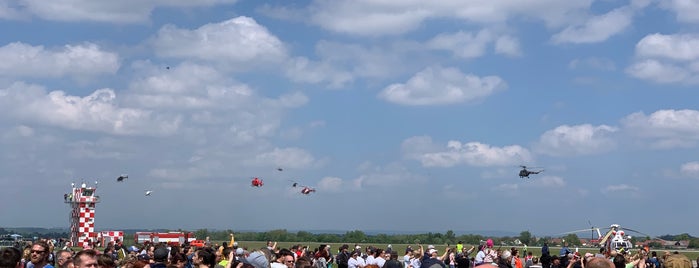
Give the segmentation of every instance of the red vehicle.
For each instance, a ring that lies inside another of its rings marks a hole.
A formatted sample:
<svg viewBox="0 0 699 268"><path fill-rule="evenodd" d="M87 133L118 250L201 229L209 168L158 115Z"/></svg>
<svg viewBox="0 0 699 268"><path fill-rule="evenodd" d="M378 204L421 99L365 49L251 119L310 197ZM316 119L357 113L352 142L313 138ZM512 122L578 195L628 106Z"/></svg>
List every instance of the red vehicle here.
<svg viewBox="0 0 699 268"><path fill-rule="evenodd" d="M194 240L190 242L190 245L194 247L204 247L206 243L204 240Z"/></svg>
<svg viewBox="0 0 699 268"><path fill-rule="evenodd" d="M143 244L147 242L154 243L158 243L163 242L174 245L181 245L185 243L185 241L190 243L196 240L196 238L193 232L135 232L134 239L135 243L139 244Z"/></svg>

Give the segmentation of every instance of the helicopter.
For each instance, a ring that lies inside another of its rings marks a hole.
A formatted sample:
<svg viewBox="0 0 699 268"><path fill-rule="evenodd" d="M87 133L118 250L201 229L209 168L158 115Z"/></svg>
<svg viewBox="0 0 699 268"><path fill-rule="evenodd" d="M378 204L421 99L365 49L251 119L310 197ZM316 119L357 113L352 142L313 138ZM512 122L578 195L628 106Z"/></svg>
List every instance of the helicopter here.
<svg viewBox="0 0 699 268"><path fill-rule="evenodd" d="M259 177L254 177L251 181L251 186L254 187L262 187L264 184L263 180L258 178Z"/></svg>
<svg viewBox="0 0 699 268"><path fill-rule="evenodd" d="M316 189L312 187L308 186L301 185L297 182L291 181L293 182L292 185L293 188L300 187L302 187L301 192L301 194L307 195L313 192L316 192Z"/></svg>
<svg viewBox="0 0 699 268"><path fill-rule="evenodd" d="M529 178L529 175L536 174L538 174L544 171L543 169L535 171L527 170L527 166L521 165L519 166L522 168L519 172L519 177L522 178Z"/></svg>
<svg viewBox="0 0 699 268"><path fill-rule="evenodd" d="M118 182L122 182L126 179L128 179L128 175L127 174L123 174L121 175L118 177L117 177L116 181Z"/></svg>
<svg viewBox="0 0 699 268"><path fill-rule="evenodd" d="M154 191L150 190L145 190L145 196L151 196L152 192Z"/></svg>
<svg viewBox="0 0 699 268"><path fill-rule="evenodd" d="M599 246L600 248L604 248L608 251L614 250L618 251L627 250L631 249L633 246L630 235L627 235L626 231L637 233L646 236L650 236L644 233L628 228L623 228L618 224L612 224L607 228L602 228L605 230L609 229L603 236L599 229L591 225L591 228L579 230L563 233L564 234L569 234L590 231L592 231L592 235L597 234L597 239L591 239L589 243Z"/></svg>

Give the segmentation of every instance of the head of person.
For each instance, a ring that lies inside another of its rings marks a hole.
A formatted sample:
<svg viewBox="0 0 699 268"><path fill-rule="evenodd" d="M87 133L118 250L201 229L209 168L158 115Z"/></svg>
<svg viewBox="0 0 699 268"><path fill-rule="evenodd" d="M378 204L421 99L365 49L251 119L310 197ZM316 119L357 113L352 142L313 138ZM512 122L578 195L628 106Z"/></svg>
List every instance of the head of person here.
<svg viewBox="0 0 699 268"><path fill-rule="evenodd" d="M22 267L21 258L22 260L22 254L18 248L12 247L4 247L0 252L0 268L17 268Z"/></svg>
<svg viewBox="0 0 699 268"><path fill-rule="evenodd" d="M97 252L93 250L87 249L79 251L75 256L74 255L73 262L74 268L97 268L98 264Z"/></svg>
<svg viewBox="0 0 699 268"><path fill-rule="evenodd" d="M285 265L289 268L294 268L295 264L294 254L288 249L283 248L283 249L278 250L280 251L276 254L277 256L277 261Z"/></svg>
<svg viewBox="0 0 699 268"><path fill-rule="evenodd" d="M587 260L585 267L588 268L615 268L615 265L611 261L606 258L596 257L592 257Z"/></svg>
<svg viewBox="0 0 699 268"><path fill-rule="evenodd" d="M115 261L111 255L109 254L100 254L97 258L98 264L98 268L116 268L117 266Z"/></svg>
<svg viewBox="0 0 699 268"><path fill-rule="evenodd" d="M206 247L195 251L195 252L192 260L194 265L205 265L210 267L214 267L216 257L214 251L210 248Z"/></svg>
<svg viewBox="0 0 699 268"><path fill-rule="evenodd" d="M72 257L72 252L71 252L67 250L61 250L57 252L56 257L56 261L57 267L63 268L67 268L67 264L72 263L73 258Z"/></svg>
<svg viewBox="0 0 699 268"><path fill-rule="evenodd" d="M169 251L166 247L162 246L155 249L153 255L153 259L154 261L159 263L163 263L167 262Z"/></svg>
<svg viewBox="0 0 699 268"><path fill-rule="evenodd" d="M49 246L46 242L40 241L36 241L38 242L33 243L31 247L30 254L30 259L32 263L38 266L43 266L47 261L48 263L49 250Z"/></svg>

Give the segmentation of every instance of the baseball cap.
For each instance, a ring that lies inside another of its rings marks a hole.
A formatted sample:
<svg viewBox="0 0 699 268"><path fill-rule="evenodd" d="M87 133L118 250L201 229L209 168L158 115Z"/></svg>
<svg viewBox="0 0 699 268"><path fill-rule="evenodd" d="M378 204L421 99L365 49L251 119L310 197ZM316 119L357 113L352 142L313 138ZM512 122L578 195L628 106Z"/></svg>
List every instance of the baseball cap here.
<svg viewBox="0 0 699 268"><path fill-rule="evenodd" d="M429 249L428 252L430 254L437 253L437 250L433 248L431 249Z"/></svg>
<svg viewBox="0 0 699 268"><path fill-rule="evenodd" d="M433 249L436 247L433 245L428 245L427 249L428 247L428 251L429 249Z"/></svg>
<svg viewBox="0 0 699 268"><path fill-rule="evenodd" d="M153 255L153 259L156 261L166 261L168 257L169 252L167 248L163 247L160 247L155 249Z"/></svg>

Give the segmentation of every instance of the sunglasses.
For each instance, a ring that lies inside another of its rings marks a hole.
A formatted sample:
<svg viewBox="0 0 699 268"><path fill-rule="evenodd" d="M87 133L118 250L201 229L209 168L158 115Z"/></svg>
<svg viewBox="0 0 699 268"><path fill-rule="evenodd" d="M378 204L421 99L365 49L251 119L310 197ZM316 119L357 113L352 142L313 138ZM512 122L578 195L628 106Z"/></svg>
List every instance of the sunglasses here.
<svg viewBox="0 0 699 268"><path fill-rule="evenodd" d="M35 253L42 254L46 252L45 250L41 251L37 250L31 250L30 253Z"/></svg>

